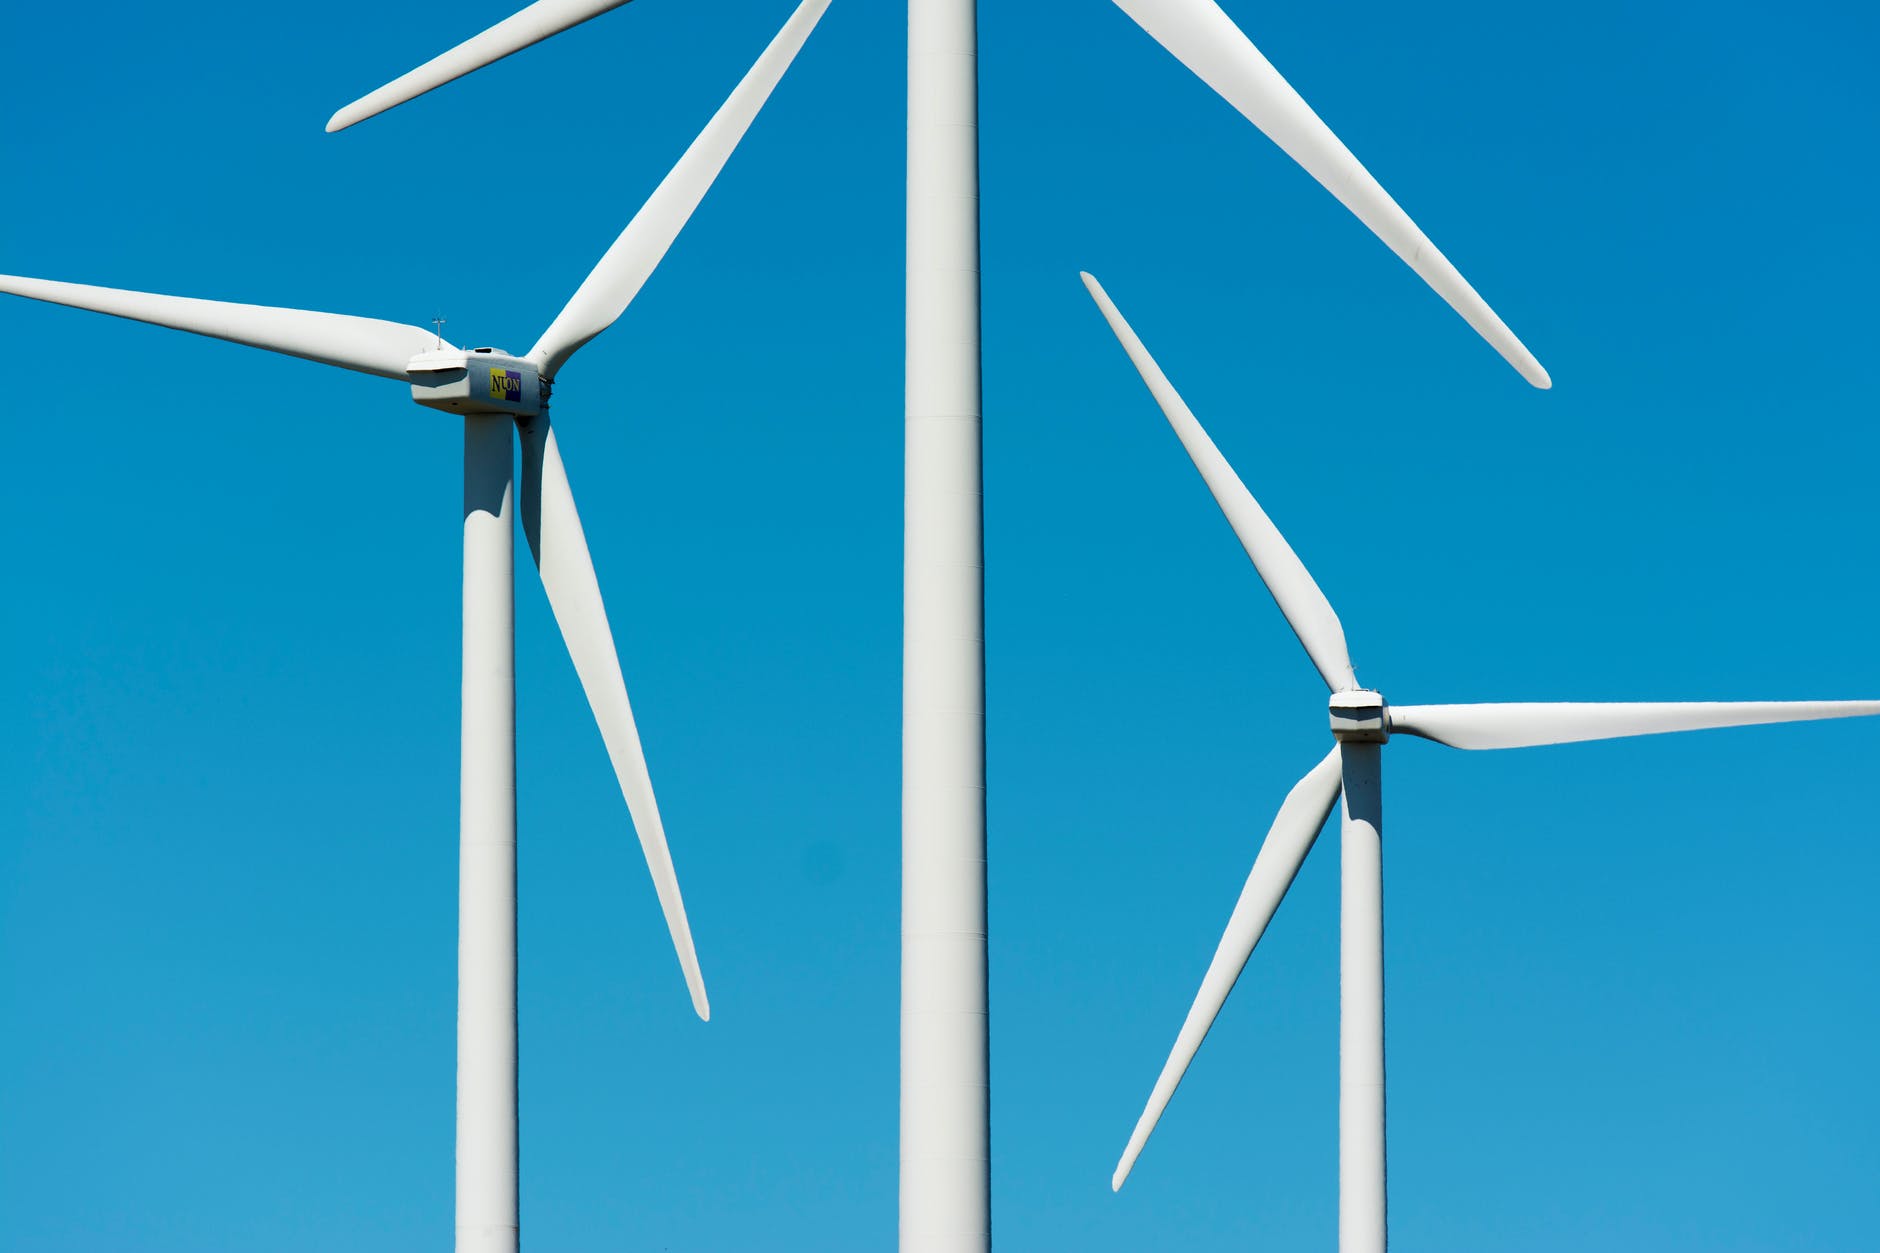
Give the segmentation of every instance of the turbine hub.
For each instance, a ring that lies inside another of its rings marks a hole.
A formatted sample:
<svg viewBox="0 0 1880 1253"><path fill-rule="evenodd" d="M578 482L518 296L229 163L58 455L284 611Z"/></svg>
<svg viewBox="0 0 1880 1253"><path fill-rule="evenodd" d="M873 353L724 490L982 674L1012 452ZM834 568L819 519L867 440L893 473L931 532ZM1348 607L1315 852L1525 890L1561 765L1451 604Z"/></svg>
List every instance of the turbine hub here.
<svg viewBox="0 0 1880 1253"><path fill-rule="evenodd" d="M533 363L492 348L465 350L447 348L414 356L406 367L415 403L458 414L485 413L531 416L541 413L548 391Z"/></svg>
<svg viewBox="0 0 1880 1253"><path fill-rule="evenodd" d="M1389 737L1388 707L1380 692L1358 689L1333 693L1330 699L1330 726L1335 739L1341 742L1364 743L1385 743Z"/></svg>

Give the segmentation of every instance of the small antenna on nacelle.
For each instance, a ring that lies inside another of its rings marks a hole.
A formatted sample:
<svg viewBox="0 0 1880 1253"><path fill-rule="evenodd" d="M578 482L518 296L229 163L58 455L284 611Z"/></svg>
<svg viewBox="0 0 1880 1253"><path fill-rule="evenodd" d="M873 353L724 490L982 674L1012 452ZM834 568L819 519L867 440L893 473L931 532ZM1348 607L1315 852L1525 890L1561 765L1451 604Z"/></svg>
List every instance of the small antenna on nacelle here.
<svg viewBox="0 0 1880 1253"><path fill-rule="evenodd" d="M447 319L440 315L433 318L432 320L436 329L437 341L436 348L441 349L442 347L441 332L442 326L446 324Z"/></svg>

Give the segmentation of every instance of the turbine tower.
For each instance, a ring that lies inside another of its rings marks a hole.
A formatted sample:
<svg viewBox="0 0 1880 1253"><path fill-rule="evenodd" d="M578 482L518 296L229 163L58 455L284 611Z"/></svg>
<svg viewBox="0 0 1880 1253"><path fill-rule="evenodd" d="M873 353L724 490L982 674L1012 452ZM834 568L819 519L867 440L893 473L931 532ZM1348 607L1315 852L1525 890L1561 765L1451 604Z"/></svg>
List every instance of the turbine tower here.
<svg viewBox="0 0 1880 1253"><path fill-rule="evenodd" d="M1084 283L1179 438L1289 625L1330 690L1329 723L1335 746L1290 790L1264 840L1189 1014L1113 1175L1112 1187L1120 1189L1273 915L1342 794L1340 943L1339 1246L1341 1253L1382 1253L1386 1245L1384 1054L1381 839L1381 749L1393 735L1411 735L1460 749L1514 748L1702 729L1880 714L1880 701L1625 703L1513 703L1395 706L1357 683L1340 620L1305 566L1231 468L1095 278L1084 273Z"/></svg>
<svg viewBox="0 0 1880 1253"><path fill-rule="evenodd" d="M515 439L522 449L521 522L557 624L594 713L642 848L698 1017L710 1018L705 987L598 584L548 412L551 384L577 350L617 321L670 247L825 9L828 0L805 0L526 355L445 345L439 332L367 318L152 294L0 275L0 291L182 330L407 383L416 403L462 417L464 424L463 577L456 1247L460 1253L514 1253L519 1243L517 1099L514 605Z"/></svg>
<svg viewBox="0 0 1880 1253"><path fill-rule="evenodd" d="M990 1248L990 1129L983 536L976 0L908 0L903 727L899 1240L902 1253L983 1253Z"/></svg>

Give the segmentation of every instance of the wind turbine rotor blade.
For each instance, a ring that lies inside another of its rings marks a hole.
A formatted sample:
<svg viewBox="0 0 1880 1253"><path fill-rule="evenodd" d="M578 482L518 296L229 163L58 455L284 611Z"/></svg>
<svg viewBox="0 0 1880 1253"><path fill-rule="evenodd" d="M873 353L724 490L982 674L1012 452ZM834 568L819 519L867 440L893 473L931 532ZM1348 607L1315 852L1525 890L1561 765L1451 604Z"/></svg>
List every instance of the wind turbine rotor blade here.
<svg viewBox="0 0 1880 1253"><path fill-rule="evenodd" d="M1213 0L1116 0L1117 6L1270 139L1345 206L1458 313L1534 387L1550 388L1550 375L1475 290Z"/></svg>
<svg viewBox="0 0 1880 1253"><path fill-rule="evenodd" d="M593 565L560 454L546 414L522 424L523 472L521 498L523 526L558 626L598 725L626 802L695 1008L701 1019L709 1020L709 1005L686 913Z"/></svg>
<svg viewBox="0 0 1880 1253"><path fill-rule="evenodd" d="M378 114L621 5L629 0L538 0L508 18L337 111L325 126L331 134Z"/></svg>
<svg viewBox="0 0 1880 1253"><path fill-rule="evenodd" d="M531 353L543 377L551 380L574 352L620 317L666 253L827 8L829 0L804 0L710 121L626 227L545 332Z"/></svg>
<svg viewBox="0 0 1880 1253"><path fill-rule="evenodd" d="M1184 446L1280 610L1332 691L1354 690L1357 685L1342 625L1331 605L1297 555L1224 458L1096 279L1086 272L1079 275Z"/></svg>
<svg viewBox="0 0 1880 1253"><path fill-rule="evenodd" d="M408 381L406 366L412 356L435 349L441 342L433 332L396 323L346 315L172 296L13 276L0 276L0 292L166 327L400 381Z"/></svg>
<svg viewBox="0 0 1880 1253"><path fill-rule="evenodd" d="M1417 736L1460 749L1502 749L1736 726L1880 715L1880 701L1781 701L1777 702L1586 703L1499 703L1389 707L1390 732Z"/></svg>
<svg viewBox="0 0 1880 1253"><path fill-rule="evenodd" d="M1244 967L1336 804L1340 789L1340 751L1336 748L1295 785L1284 801L1256 858L1198 994L1111 1180L1114 1192L1122 1186Z"/></svg>

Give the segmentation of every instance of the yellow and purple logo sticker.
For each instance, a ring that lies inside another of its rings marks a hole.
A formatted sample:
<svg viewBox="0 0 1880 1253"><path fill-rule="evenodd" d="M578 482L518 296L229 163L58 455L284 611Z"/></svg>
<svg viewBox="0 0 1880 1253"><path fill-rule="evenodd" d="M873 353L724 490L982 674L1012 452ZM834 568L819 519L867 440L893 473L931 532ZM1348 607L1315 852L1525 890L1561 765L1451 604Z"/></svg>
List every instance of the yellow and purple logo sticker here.
<svg viewBox="0 0 1880 1253"><path fill-rule="evenodd" d="M521 375L518 371L493 368L490 370L489 387L489 394L492 399L516 403L521 403Z"/></svg>

